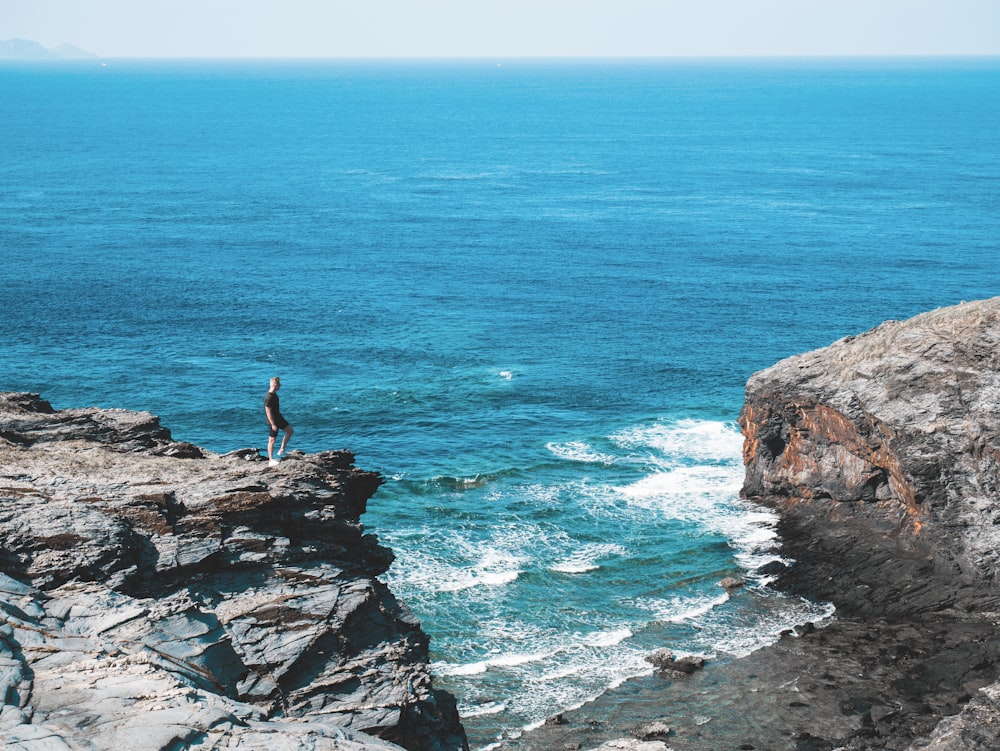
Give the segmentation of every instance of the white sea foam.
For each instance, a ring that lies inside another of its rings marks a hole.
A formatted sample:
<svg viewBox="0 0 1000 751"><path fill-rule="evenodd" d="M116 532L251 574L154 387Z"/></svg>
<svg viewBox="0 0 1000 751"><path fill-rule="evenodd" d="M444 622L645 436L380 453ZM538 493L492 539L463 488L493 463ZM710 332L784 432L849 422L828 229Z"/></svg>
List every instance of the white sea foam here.
<svg viewBox="0 0 1000 751"><path fill-rule="evenodd" d="M631 678L650 674L654 669L644 660L646 652L624 649L620 644L606 650L592 651L587 655L579 657L571 666L557 672L552 671L525 682L524 686L530 690L519 692L514 709L524 718L531 718L521 726L521 730L530 730L543 724L545 719L555 711L577 709L606 691L618 687Z"/></svg>
<svg viewBox="0 0 1000 751"><path fill-rule="evenodd" d="M618 494L629 503L662 514L664 518L672 519L722 535L731 541L733 546L743 552L758 551L770 544L776 534L769 518L761 516L737 498L742 479L733 468L725 466L697 465L683 466L649 475L630 485L617 488Z"/></svg>
<svg viewBox="0 0 1000 751"><path fill-rule="evenodd" d="M432 673L445 676L466 676L482 674L486 672L489 666L488 661L482 661L474 663L456 665L448 663L437 662L432 664Z"/></svg>
<svg viewBox="0 0 1000 751"><path fill-rule="evenodd" d="M510 550L493 545L480 546L481 550L478 562L470 568L452 569L448 579L442 581L437 591L452 592L479 586L495 587L511 583L522 574L523 557L515 554Z"/></svg>
<svg viewBox="0 0 1000 751"><path fill-rule="evenodd" d="M478 542L456 530L442 539L438 546L427 546L420 542L427 534L416 534L417 544L403 538L388 539L396 552L398 564L391 569L392 584L401 594L416 593L451 593L478 587L501 587L515 581L523 573L524 557L513 551L517 549L500 542Z"/></svg>
<svg viewBox="0 0 1000 751"><path fill-rule="evenodd" d="M448 582L443 582L439 588L440 592L453 592L480 586L501 586L515 581L522 572L518 571L508 571L486 572L472 571L463 576Z"/></svg>
<svg viewBox="0 0 1000 751"><path fill-rule="evenodd" d="M648 452L652 458L661 460L682 458L695 461L722 462L740 462L742 454L742 437L730 422L685 419L680 421L662 422L628 428L610 436L611 440L627 450Z"/></svg>
<svg viewBox="0 0 1000 751"><path fill-rule="evenodd" d="M734 563L748 573L776 557L776 515L738 498L743 477L740 436L731 423L689 421L653 423L621 431L601 442L585 440L547 443L548 452L567 463L545 466L528 482L503 474L478 492L453 500L458 522L453 528L434 523L390 543L400 560L390 573L403 579L392 588L419 613L426 605L442 657L432 668L460 698L462 717L483 717L482 724L501 723L507 736L558 711L578 706L629 679L652 672L644 657L659 643L685 654L745 654L776 639L780 631L797 622L817 619L818 612L778 597L762 607L754 604L763 579L746 573L747 587L730 594L714 584ZM656 572L658 552L674 550L666 537L662 548L643 531L648 523L650 534L661 535L684 529L680 544L697 546L701 531L708 532L713 544L724 538L733 550L728 560L715 549L705 555L713 570L701 571L696 556L675 573L665 553L662 572ZM667 592L656 596L637 596L615 588L614 581L634 574L642 581L637 590ZM594 599L603 590L621 593L621 607ZM565 592L536 590L555 581ZM467 636L454 636L463 628L472 628ZM589 582L599 589L586 593Z"/></svg>
<svg viewBox="0 0 1000 751"><path fill-rule="evenodd" d="M597 563L581 560L566 559L566 561L558 562L551 566L550 570L555 572L573 574L580 574L599 569L600 567Z"/></svg>
<svg viewBox="0 0 1000 751"><path fill-rule="evenodd" d="M580 671L580 667L576 665L568 665L570 666L561 667L543 674L538 679L543 682L562 680L577 675Z"/></svg>
<svg viewBox="0 0 1000 751"><path fill-rule="evenodd" d="M783 597L774 593L759 596L750 609L734 612L728 612L723 616L701 618L698 623L697 641L705 652L721 653L737 657L743 657L778 639L782 632L797 624L811 622L822 625L834 615L834 607L829 604L820 604Z"/></svg>
<svg viewBox="0 0 1000 751"><path fill-rule="evenodd" d="M558 458L568 461L609 465L615 463L616 457L610 454L597 452L589 443L581 441L572 441L564 443L549 442L545 447Z"/></svg>
<svg viewBox="0 0 1000 751"><path fill-rule="evenodd" d="M454 664L438 662L432 665L432 670L436 673L442 675L474 675L481 674L492 668L510 668L543 661L552 656L555 652L539 652L535 653L523 653L501 654L476 662L464 664Z"/></svg>
<svg viewBox="0 0 1000 751"><path fill-rule="evenodd" d="M734 549L737 561L745 570L752 571L773 558L777 517L773 511L754 506L738 499L744 473L742 465L742 438L733 424L713 421L684 420L672 423L658 423L619 432L613 439L630 451L639 452L652 464L660 469L629 485L617 488L622 498L640 507L658 510L669 518L698 526L726 537Z"/></svg>
<svg viewBox="0 0 1000 751"><path fill-rule="evenodd" d="M680 467L651 474L630 485L620 488L621 493L633 501L651 508L655 507L666 512L674 518L689 521L696 521L724 501L736 499L740 488L741 477L729 467L696 465L688 467Z"/></svg>
<svg viewBox="0 0 1000 751"><path fill-rule="evenodd" d="M494 701L478 705L460 704L458 709L461 718L481 716L502 713L507 707L507 702L500 702Z"/></svg>

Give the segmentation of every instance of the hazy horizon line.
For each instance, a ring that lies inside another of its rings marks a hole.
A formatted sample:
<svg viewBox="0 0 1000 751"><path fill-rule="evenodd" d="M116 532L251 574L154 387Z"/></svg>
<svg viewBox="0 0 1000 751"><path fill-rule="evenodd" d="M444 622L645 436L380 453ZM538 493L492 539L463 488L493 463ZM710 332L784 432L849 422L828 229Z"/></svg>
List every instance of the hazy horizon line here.
<svg viewBox="0 0 1000 751"><path fill-rule="evenodd" d="M15 61L44 63L61 62L93 62L97 60L173 60L206 61L210 60L285 61L495 61L521 60L614 61L669 60L778 60L793 59L810 60L853 59L935 59L939 58L956 59L1000 59L1000 52L979 53L975 52L947 53L938 52L914 53L874 53L833 53L811 54L784 53L762 54L618 55L560 55L554 54L518 55L277 55L106 55L91 53L86 57L0 57L0 61Z"/></svg>

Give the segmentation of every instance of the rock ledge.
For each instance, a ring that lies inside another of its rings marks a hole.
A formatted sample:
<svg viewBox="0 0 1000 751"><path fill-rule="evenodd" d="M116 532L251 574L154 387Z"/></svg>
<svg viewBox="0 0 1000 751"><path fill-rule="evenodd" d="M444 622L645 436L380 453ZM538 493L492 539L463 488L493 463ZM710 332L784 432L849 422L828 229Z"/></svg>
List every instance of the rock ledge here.
<svg viewBox="0 0 1000 751"><path fill-rule="evenodd" d="M0 710L0 734L11 749L300 749L454 751L468 748L452 696L432 688L425 635L411 614L377 578L392 562L392 553L363 531L359 518L382 479L354 467L350 452L294 453L274 469L254 449L221 456L173 439L153 415L119 410L85 409L55 410L36 394L0 393Z"/></svg>

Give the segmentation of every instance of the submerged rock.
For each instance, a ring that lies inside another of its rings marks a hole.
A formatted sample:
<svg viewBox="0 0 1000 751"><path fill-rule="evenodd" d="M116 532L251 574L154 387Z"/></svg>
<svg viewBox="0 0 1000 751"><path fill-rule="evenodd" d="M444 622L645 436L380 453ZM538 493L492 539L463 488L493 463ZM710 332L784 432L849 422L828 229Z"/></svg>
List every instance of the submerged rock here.
<svg viewBox="0 0 1000 751"><path fill-rule="evenodd" d="M660 675L664 677L676 677L689 675L704 667L705 661L701 656L688 655L677 658L670 649L662 648L645 657L645 661L651 664L658 669Z"/></svg>
<svg viewBox="0 0 1000 751"><path fill-rule="evenodd" d="M0 736L16 747L44 739L45 748L148 749L267 748L362 749L460 750L467 747L452 696L434 689L428 665L427 638L408 609L377 579L392 562L392 553L364 531L359 519L381 479L354 467L350 452L295 453L273 469L253 450L219 456L173 439L153 415L117 410L55 410L37 395L0 393L0 697Z"/></svg>
<svg viewBox="0 0 1000 751"><path fill-rule="evenodd" d="M624 738L610 741L589 751L670 751L666 744L661 741Z"/></svg>

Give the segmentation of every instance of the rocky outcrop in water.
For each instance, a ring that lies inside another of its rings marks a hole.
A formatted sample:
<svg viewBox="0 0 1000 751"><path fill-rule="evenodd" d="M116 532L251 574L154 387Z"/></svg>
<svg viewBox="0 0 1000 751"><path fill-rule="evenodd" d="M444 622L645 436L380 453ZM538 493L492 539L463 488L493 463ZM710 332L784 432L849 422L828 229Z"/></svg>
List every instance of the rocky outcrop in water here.
<svg viewBox="0 0 1000 751"><path fill-rule="evenodd" d="M272 469L255 448L220 456L176 440L150 414L100 409L55 410L37 395L0 393L0 734L9 749L299 749L456 751L467 747L452 696L433 688L428 666L427 638L407 608L377 579L393 556L358 521L381 478L355 468L350 452L295 453Z"/></svg>

